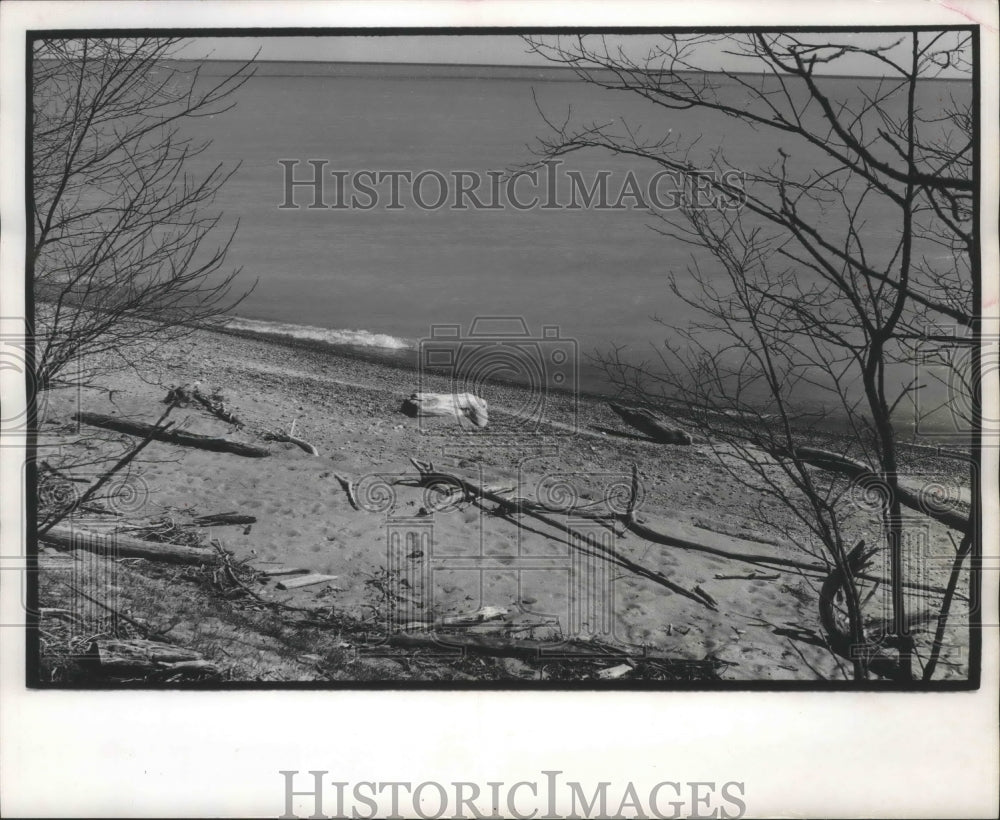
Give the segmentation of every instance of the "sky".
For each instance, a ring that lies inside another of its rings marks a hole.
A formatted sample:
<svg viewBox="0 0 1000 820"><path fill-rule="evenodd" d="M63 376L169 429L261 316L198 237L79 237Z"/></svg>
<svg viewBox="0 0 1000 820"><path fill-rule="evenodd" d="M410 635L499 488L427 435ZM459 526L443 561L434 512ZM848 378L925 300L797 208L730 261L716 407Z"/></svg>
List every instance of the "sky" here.
<svg viewBox="0 0 1000 820"><path fill-rule="evenodd" d="M178 56L194 59L247 59L260 49L258 60L344 62L439 63L486 65L551 65L544 58L528 51L523 41L515 35L333 36L294 37L205 37L187 41ZM903 33L866 33L839 32L834 34L809 34L810 41L825 42L824 38L835 38L837 42L848 42L863 47L877 41L881 44L903 38ZM756 68L745 59L727 53L724 44L707 46L703 60L715 70L752 70ZM882 66L870 58L847 55L836 62L836 74L880 75ZM636 35L625 37L608 37L609 41L624 43L637 54L645 51L657 39L651 35ZM894 58L906 59L909 46L905 44L890 53ZM962 76L954 72L946 72L940 76Z"/></svg>

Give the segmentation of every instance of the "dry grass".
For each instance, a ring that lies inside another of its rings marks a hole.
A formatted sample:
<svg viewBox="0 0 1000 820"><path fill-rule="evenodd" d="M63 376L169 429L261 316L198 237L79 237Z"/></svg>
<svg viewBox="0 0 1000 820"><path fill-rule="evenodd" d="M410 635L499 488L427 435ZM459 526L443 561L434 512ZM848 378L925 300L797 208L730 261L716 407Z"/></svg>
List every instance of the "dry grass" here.
<svg viewBox="0 0 1000 820"><path fill-rule="evenodd" d="M449 655L379 646L386 633L386 614L376 610L363 621L329 609L309 612L264 602L253 594L254 573L247 568L235 568L237 583L230 581L226 567L178 567L137 559L110 560L80 551L58 552L46 547L40 557L39 592L40 684L59 687L154 685L175 686L238 683L442 681L584 681L618 661L597 657L572 660L520 660L464 654ZM103 638L145 638L166 642L197 652L220 668L220 675L149 673L111 676L98 666L92 652L93 641ZM653 662L639 662L629 679L652 680L713 680L711 671L693 664L673 667Z"/></svg>

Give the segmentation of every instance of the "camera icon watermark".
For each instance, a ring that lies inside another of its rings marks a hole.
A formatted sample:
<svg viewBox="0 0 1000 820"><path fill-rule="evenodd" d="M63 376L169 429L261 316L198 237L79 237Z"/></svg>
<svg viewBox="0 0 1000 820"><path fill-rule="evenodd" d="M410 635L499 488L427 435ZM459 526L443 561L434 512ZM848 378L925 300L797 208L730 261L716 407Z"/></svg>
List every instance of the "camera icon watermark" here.
<svg viewBox="0 0 1000 820"><path fill-rule="evenodd" d="M61 606L54 610L73 629L92 635L105 632L118 590L118 542L114 530L121 520L140 514L147 506L152 491L142 474L124 473L108 478L86 456L82 458L58 436L42 439L36 449L20 456L20 493L8 494L20 502L17 516L8 515L7 520L18 523L9 527L0 558L0 569L13 601L15 582L19 587L19 606L6 608L2 625L33 628L46 611L35 603L45 598L52 584L65 587L56 593ZM29 527L29 514L34 520L34 527Z"/></svg>
<svg viewBox="0 0 1000 820"><path fill-rule="evenodd" d="M909 514L918 514L959 530L965 530L972 512L974 488L978 487L978 468L974 461L962 461L968 475L962 476L958 470L950 475L915 471L905 473L879 474L870 471L854 477L847 486L844 496L845 503L855 511L881 523L883 512L888 510L894 494L893 484L902 509Z"/></svg>
<svg viewBox="0 0 1000 820"><path fill-rule="evenodd" d="M59 608L50 609L41 606L35 614L41 620L51 613L65 624L64 640L71 647L79 644L79 655L87 656L87 646L95 636L116 634L122 624L119 615L120 589L123 579L119 563L121 556L116 536L113 532L105 533L75 528L59 535L62 550L57 556L41 555L37 569L39 586L44 583L64 586Z"/></svg>
<svg viewBox="0 0 1000 820"><path fill-rule="evenodd" d="M916 639L924 647L942 640L944 651L941 662L960 670L968 660L971 631L993 626L983 621L982 570L1000 571L1000 556L995 548L971 541L976 535L973 496L979 485L977 464L968 461L968 476L912 472L895 476L891 483L887 477L867 474L854 479L844 495L861 526L859 533L872 550L869 562L856 580L867 628L867 645L855 648L863 657L900 647L900 639ZM895 564L887 535L890 523L899 534L899 565ZM891 581L897 570L902 584L902 622L893 593ZM889 518L894 483L900 504L900 518Z"/></svg>
<svg viewBox="0 0 1000 820"><path fill-rule="evenodd" d="M12 591L15 575L19 589L19 608L7 607L1 627L34 628L46 617L58 617L63 623L63 633L70 638L85 638L116 631L117 626L116 603L119 594L120 574L118 560L121 556L116 535L111 529L120 515L134 511L137 504L144 504L150 492L140 477L132 476L107 484L101 498L104 505L100 515L78 505L84 493L77 484L51 472L47 462L58 460L59 450L50 447L44 454L23 462L21 477L22 488L28 489L34 473L37 497L34 547L28 543L28 528L24 519L13 551L0 554L0 564L6 588ZM60 587L58 608L39 606L37 602L45 599L44 588Z"/></svg>
<svg viewBox="0 0 1000 820"><path fill-rule="evenodd" d="M568 642L574 642L573 655L580 656L580 642L596 641L594 654L604 657L600 642L623 643L616 611L616 590L620 532L614 521L627 510L635 509L635 487L630 474L548 473L537 479L519 475L514 489L487 490L482 480L449 484L447 474L424 473L421 483L424 493L419 514L400 515L408 507L383 488L392 483L386 475L371 478L379 503L361 502L372 495L363 479L355 490L361 509L386 514L385 531L386 555L384 563L368 582L378 597L376 608L387 634L418 634L443 655L459 655L470 633L535 639L545 657L557 658ZM552 525L550 534L520 524L529 511L545 517ZM384 645L367 649L366 653L392 651Z"/></svg>
<svg viewBox="0 0 1000 820"><path fill-rule="evenodd" d="M29 325L23 317L0 317L0 381L3 385L4 400L0 409L0 437L13 440L30 432L38 432L49 418L53 397L58 389L58 410L68 407L67 417L72 422L72 412L80 409L82 388L82 364L76 356L61 365L59 386L40 383L37 364L38 349L43 348L49 340L45 335L31 334Z"/></svg>
<svg viewBox="0 0 1000 820"><path fill-rule="evenodd" d="M974 333L963 325L928 330L919 342L913 356L914 382L920 386L914 393L912 422L915 436L936 442L968 443L972 435L979 431L984 446L997 446L1000 442L1000 414L995 397L1000 371L1000 336Z"/></svg>
<svg viewBox="0 0 1000 820"><path fill-rule="evenodd" d="M458 425L467 431L487 426L474 400L485 401L490 433L564 435L576 432L578 423L579 355L576 339L564 337L556 325L543 325L539 334L532 335L524 318L515 316L480 316L473 320L467 334L459 324L439 324L431 327L429 336L420 340L418 374L421 395L431 394L443 375L447 379ZM443 430L433 415L416 412L423 433L433 433ZM449 425L448 434L454 432L454 425Z"/></svg>
<svg viewBox="0 0 1000 820"><path fill-rule="evenodd" d="M561 645L569 641L619 641L616 631L614 571L606 556L614 547L615 533L589 519L570 520L568 542L563 550L534 555L512 549L508 554L491 551L458 555L453 549L435 543L435 522L427 517L389 517L386 522L386 561L374 582L380 596L382 625L390 634L418 634L429 638L444 656L462 652L462 636L471 632L503 637L533 636L545 639L545 655L558 658ZM366 654L379 654L387 648L374 646ZM538 603L542 597L558 603L543 606ZM456 610L455 591L460 591L461 604ZM595 655L604 655L596 647Z"/></svg>

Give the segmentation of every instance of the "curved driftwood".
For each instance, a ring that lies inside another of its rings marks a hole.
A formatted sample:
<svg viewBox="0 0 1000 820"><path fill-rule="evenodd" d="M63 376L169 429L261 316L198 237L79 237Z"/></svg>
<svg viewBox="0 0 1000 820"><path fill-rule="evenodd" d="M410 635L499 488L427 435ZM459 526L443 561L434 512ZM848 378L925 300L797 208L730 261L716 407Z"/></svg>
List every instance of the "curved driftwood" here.
<svg viewBox="0 0 1000 820"><path fill-rule="evenodd" d="M307 453L312 456L319 457L318 449L310 443L300 438L287 434L270 432L263 435L265 439L281 443L290 443L298 447Z"/></svg>
<svg viewBox="0 0 1000 820"><path fill-rule="evenodd" d="M847 585L851 581L843 575L840 569L835 567L826 578L820 589L819 604L820 622L830 649L839 656L852 663L858 659L858 652L866 653L863 662L868 671L891 680L905 680L897 660L877 653L878 647L863 646L858 647L850 634L841 627L835 611L835 600L838 593L848 594ZM858 577L866 565L869 556L865 551L865 541L860 541L847 556L847 572L852 577Z"/></svg>
<svg viewBox="0 0 1000 820"><path fill-rule="evenodd" d="M174 430L166 430L144 423L126 420L119 417L86 412L81 412L74 415L77 420L86 424L126 434L177 445L217 452L224 452L247 457L259 458L269 456L270 452L265 448L237 441Z"/></svg>

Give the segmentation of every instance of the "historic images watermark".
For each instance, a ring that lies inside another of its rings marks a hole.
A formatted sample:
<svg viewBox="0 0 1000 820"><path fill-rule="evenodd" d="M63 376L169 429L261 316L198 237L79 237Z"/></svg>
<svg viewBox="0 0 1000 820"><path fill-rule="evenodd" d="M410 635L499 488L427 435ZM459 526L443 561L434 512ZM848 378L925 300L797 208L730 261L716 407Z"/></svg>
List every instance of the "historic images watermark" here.
<svg viewBox="0 0 1000 820"><path fill-rule="evenodd" d="M316 158L306 159L283 158L277 161L281 169L282 193L278 208L284 210L401 210L415 208L428 211L447 210L574 210L589 209L609 211L632 210L674 211L683 208L738 210L745 202L745 173L737 170L715 171L693 174L665 168L648 175L602 169L587 175L576 169L565 169L561 160L545 160L536 167L513 170L363 169L349 170L332 167L329 159Z"/></svg>
<svg viewBox="0 0 1000 820"><path fill-rule="evenodd" d="M298 818L383 818L397 820L407 817L432 818L514 818L518 820L556 820L560 818L619 818L650 817L666 820L685 818L735 820L747 815L746 784L742 781L661 781L649 786L629 781L623 785L601 780L596 784L564 779L560 770L542 770L539 778L510 783L500 780L479 783L472 781L361 781L354 783L329 778L329 770L281 770L284 803L283 820Z"/></svg>

